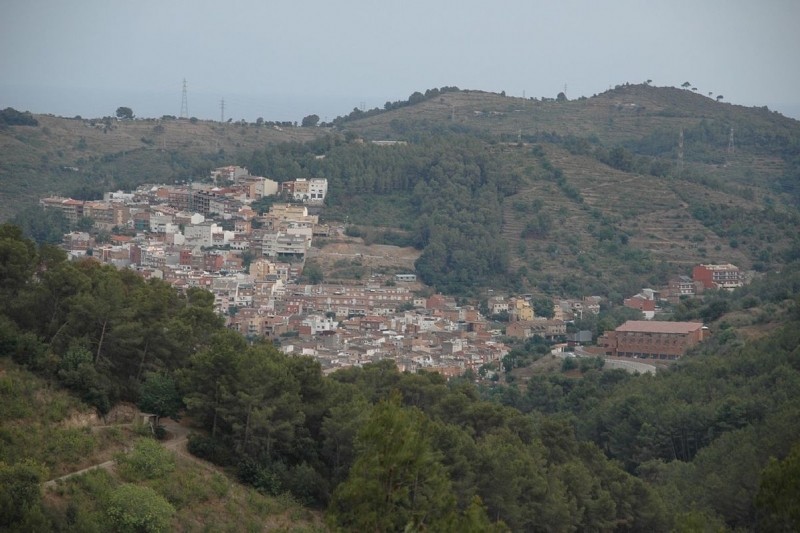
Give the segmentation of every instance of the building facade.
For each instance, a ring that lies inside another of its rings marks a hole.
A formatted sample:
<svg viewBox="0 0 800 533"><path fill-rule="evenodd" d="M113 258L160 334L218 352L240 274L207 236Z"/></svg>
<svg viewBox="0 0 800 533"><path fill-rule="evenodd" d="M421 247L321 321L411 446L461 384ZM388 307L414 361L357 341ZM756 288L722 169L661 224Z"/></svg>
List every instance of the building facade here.
<svg viewBox="0 0 800 533"><path fill-rule="evenodd" d="M598 339L598 345L602 347L606 356L672 360L680 358L688 349L704 340L705 329L702 323L696 322L636 321L627 321L613 331L607 332Z"/></svg>
<svg viewBox="0 0 800 533"><path fill-rule="evenodd" d="M692 274L693 281L702 282L704 289L716 288L732 290L732 289L743 286L743 277L741 272L737 266L730 264L702 264L694 267Z"/></svg>

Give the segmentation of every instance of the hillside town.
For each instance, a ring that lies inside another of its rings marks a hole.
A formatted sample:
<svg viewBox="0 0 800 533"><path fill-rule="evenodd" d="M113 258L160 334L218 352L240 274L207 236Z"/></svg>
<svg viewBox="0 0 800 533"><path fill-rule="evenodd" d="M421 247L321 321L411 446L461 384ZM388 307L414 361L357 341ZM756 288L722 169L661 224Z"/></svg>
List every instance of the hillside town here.
<svg viewBox="0 0 800 533"><path fill-rule="evenodd" d="M745 283L745 275L734 265L696 265L690 275L674 277L662 290L646 289L625 299L624 306L641 312L643 321L630 321L596 340L589 331L568 332L567 323L600 313L603 298L553 299L553 308L537 314L530 295L488 295L483 313L475 305L459 305L454 298L428 292L413 273L372 273L368 279L323 283L302 275L314 238L342 238L345 226L320 223L328 188L327 180L314 178L280 182L252 175L243 167L229 166L213 170L206 183L143 186L131 192L107 192L101 201L83 201L59 197L42 198L40 204L46 209L59 210L72 225L89 218L92 231L75 231L64 235L63 246L72 259L88 258L120 268L131 268L144 277L162 279L181 291L196 286L214 294L214 307L230 328L250 338L269 338L285 352L315 357L326 372L388 358L394 359L401 370L413 371L431 369L451 377L498 363L510 351L504 339L525 339L537 336L549 341L579 345L596 344L594 353L604 356L675 360L703 337L702 324L686 323L676 329L656 320L662 302L676 303L711 289L732 289ZM630 334L664 339L662 349L629 348ZM260 215L253 205L268 199L270 207ZM489 316L509 320L503 332Z"/></svg>

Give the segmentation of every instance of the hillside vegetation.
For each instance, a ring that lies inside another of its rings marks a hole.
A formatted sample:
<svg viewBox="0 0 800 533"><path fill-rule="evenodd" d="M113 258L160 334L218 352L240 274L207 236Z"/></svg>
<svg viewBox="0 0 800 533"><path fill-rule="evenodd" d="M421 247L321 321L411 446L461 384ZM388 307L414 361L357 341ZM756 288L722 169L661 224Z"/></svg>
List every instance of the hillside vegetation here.
<svg viewBox="0 0 800 533"><path fill-rule="evenodd" d="M150 434L149 428L126 424L102 423L92 408L2 356L0 360L0 401L2 405L0 439L0 527L5 531L243 531L270 530L317 531L322 528L318 512L305 508L289 497L272 497L240 484L224 473L163 448ZM43 482L98 464L108 466L41 486Z"/></svg>
<svg viewBox="0 0 800 533"><path fill-rule="evenodd" d="M0 133L3 157L0 172L6 217L50 191L91 198L101 191L143 183L205 178L213 166L236 163L278 181L307 177L328 177L331 192L325 216L365 228L370 242L414 246L422 252L416 267L422 279L442 291L468 295L489 286L554 294L626 294L647 285L661 286L671 274L686 273L697 262L732 262L745 269L768 272L800 256L798 205L800 201L800 123L763 108L744 108L683 89L626 84L590 98L524 99L448 87L413 94L408 101L387 103L384 109L357 110L325 127L286 128L173 120L93 121L36 116L37 125L6 125ZM408 144L371 145L370 140L402 140Z"/></svg>
<svg viewBox="0 0 800 533"><path fill-rule="evenodd" d="M41 196L55 194L91 199L109 190L130 189L142 183L166 183L207 177L211 168L229 163L269 143L314 139L320 133L313 128L275 127L261 124L223 123L169 118L121 120L109 117L96 119L64 118L47 115L35 115L35 123L0 123L0 196L5 200L0 207L0 220L6 219L37 202Z"/></svg>
<svg viewBox="0 0 800 533"><path fill-rule="evenodd" d="M523 390L514 385L476 386L471 375L449 381L434 373L400 373L390 359L324 376L318 362L306 357L289 357L267 342L250 343L215 320L209 294L197 290L180 296L159 280L146 280L88 261L71 263L49 246L37 247L11 225L0 226L0 298L13 304L0 310L0 438L0 526L9 530L138 531L224 529L323 528L317 513L298 507L297 502L324 513L326 526L334 530L363 531L434 530L438 531L671 530L796 530L797 466L800 455L800 272L796 263L743 289L681 304L675 311L679 319L705 318L716 334L666 372L642 377L588 366L582 374L532 377ZM94 433L75 422L88 408L58 389L66 389L104 414L122 399L160 415L176 417L182 408L196 425L187 450L218 465L209 469L173 456L156 443L115 427ZM100 470L57 483L54 489L40 487L44 480L103 459L123 446L112 472ZM231 485L226 474L257 491Z"/></svg>

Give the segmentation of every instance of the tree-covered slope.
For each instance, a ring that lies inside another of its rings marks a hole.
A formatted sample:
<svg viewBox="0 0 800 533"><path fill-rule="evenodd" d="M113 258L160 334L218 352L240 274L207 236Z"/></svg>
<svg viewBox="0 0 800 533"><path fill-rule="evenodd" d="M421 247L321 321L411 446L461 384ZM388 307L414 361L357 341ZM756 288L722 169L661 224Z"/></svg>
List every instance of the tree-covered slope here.
<svg viewBox="0 0 800 533"><path fill-rule="evenodd" d="M89 262L67 263L57 251L26 241L15 227L0 226L0 297L11 304L0 313L0 355L4 358L0 392L4 393L1 504L18 511L2 515L6 527L53 523L106 525L145 519L135 511L152 507L152 518L194 529L199 502L232 499L221 478L175 469L157 445L139 444L119 460L115 477L100 473L70 482L55 502L43 501L37 484L47 476L44 469L60 472L79 467L107 442L113 445L123 436L117 431L103 441L88 432L60 427L77 402L62 395L47 401L7 358L35 372L53 388L63 387L104 413L121 398L170 417L181 403L197 427L188 451L215 463L242 482L271 497L289 493L302 503L323 510L331 529L360 530L434 529L439 530L667 530L724 525L752 530L771 524L793 524L791 510L774 502L791 501L792 479L782 476L776 461L792 464L800 411L798 271L794 264L733 294L718 294L699 304L684 304L675 311L681 319L707 317L715 335L670 370L651 376L633 376L617 371L588 370L582 379L554 376L529 380L524 394L511 388L487 390L485 398L469 377L448 381L435 373L400 373L390 360L324 375L316 360L287 356L268 343L249 343L237 333L223 329L212 313L209 296L195 289L182 296L158 281L148 281ZM52 448L50 454L30 439L34 429Z"/></svg>
<svg viewBox="0 0 800 533"><path fill-rule="evenodd" d="M790 494L798 494L796 473L789 470L767 485L765 467L796 455L800 437L800 272L796 263L779 274L770 275L732 293L722 292L702 301L688 301L680 306L676 317L683 320L705 319L712 336L676 364L655 375L631 376L618 371L587 370L580 378L557 374L535 376L525 383L523 391L515 384L484 390L487 395L524 411L571 419L581 440L591 441L660 493L671 514L686 528L690 523L715 524L746 530L773 530L771 524L798 524L791 504L781 503ZM780 482L780 494L771 493Z"/></svg>

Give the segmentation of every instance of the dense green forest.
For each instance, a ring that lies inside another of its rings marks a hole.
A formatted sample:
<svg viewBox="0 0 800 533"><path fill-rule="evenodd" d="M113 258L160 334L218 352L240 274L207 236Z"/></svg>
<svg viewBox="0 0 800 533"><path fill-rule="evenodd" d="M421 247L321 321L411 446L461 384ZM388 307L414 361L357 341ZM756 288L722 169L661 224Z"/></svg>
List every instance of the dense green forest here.
<svg viewBox="0 0 800 533"><path fill-rule="evenodd" d="M589 369L580 378L555 375L531 379L522 390L513 385L476 386L469 377L446 381L436 373L402 374L390 360L325 375L313 359L286 356L267 343L252 343L225 329L212 311L210 294L195 289L181 295L165 284L90 262L68 263L61 252L46 245L38 248L13 225L0 227L0 297L7 303L0 316L0 354L105 412L118 400L132 401L162 416L176 416L181 407L198 427L189 444L190 452L220 465L242 482L270 495L288 493L311 508L322 509L333 530L538 531L569 530L712 530L723 527L751 530L794 530L799 524L794 506L798 493L796 476L800 437L800 270L791 267L740 291L679 309L684 316L718 314L714 337L675 366L655 376L633 376L617 371ZM0 433L0 502L3 528L25 528L27 523L66 530L91 523L96 530L118 523L121 500L138 497L166 521L181 498L173 489L162 496L117 487L101 512L68 518L42 500L39 483L53 466L26 445L24 428L4 425ZM134 482L139 462L156 467L163 458L143 444L122 463L123 474ZM2 377L3 394L15 388L15 381ZM2 414L9 421L25 416L24 410ZM168 480L169 469L151 475Z"/></svg>
<svg viewBox="0 0 800 533"><path fill-rule="evenodd" d="M507 286L509 282L509 259L507 247L497 236L501 232L503 199L517 190L524 178L502 158L494 147L473 136L443 134L426 136L413 143L389 148L358 142L341 137L329 137L309 143L277 145L255 152L247 163L251 171L262 174L285 176L289 179L310 175L327 178L330 182L327 219L352 220L364 225L395 228L404 232L404 239L396 232L381 235L381 242L414 246L424 251L416 266L418 273L425 282L447 293L468 294L483 286Z"/></svg>

